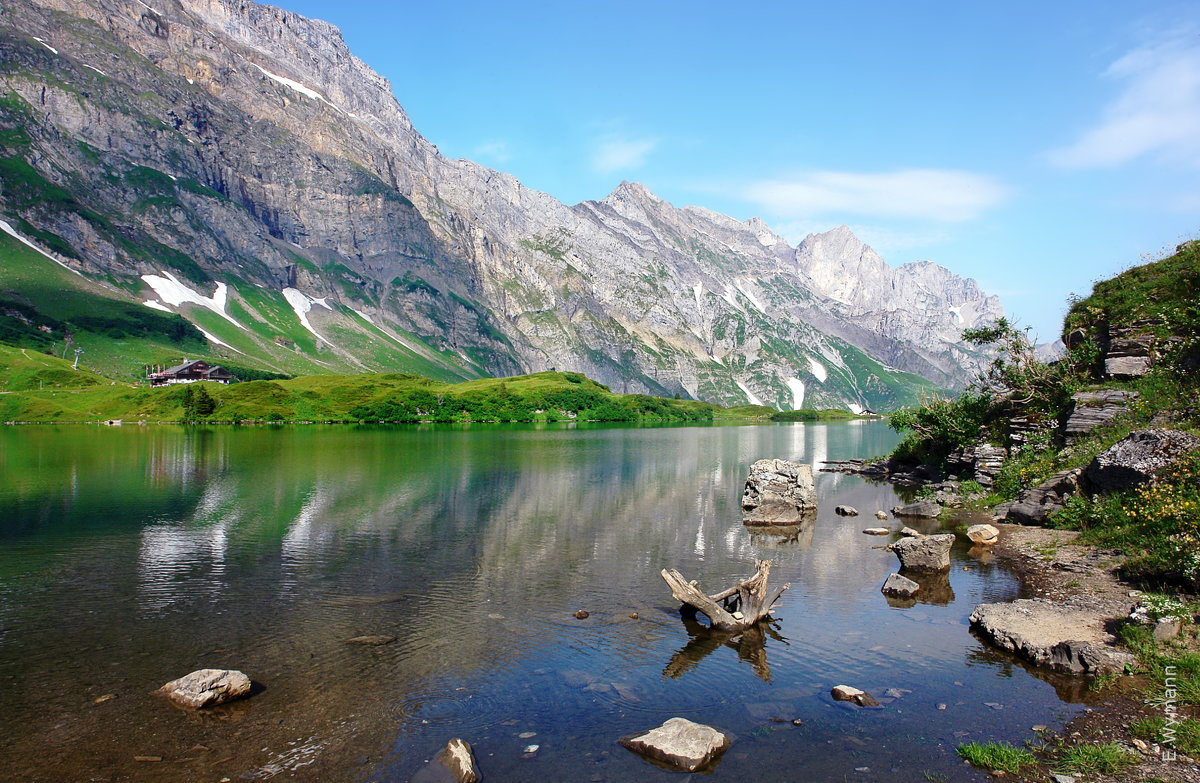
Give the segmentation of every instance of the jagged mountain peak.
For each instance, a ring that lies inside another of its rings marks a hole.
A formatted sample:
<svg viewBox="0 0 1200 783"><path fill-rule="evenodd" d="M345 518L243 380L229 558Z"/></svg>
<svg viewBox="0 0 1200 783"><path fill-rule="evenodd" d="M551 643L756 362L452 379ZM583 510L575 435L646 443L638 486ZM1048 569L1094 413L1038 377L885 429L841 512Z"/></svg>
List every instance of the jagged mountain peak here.
<svg viewBox="0 0 1200 783"><path fill-rule="evenodd" d="M500 374L554 368L585 372L618 390L685 395L727 403L761 400L780 407L847 405L884 409L912 401L921 382L890 369L902 368L950 385L964 378L963 359L935 328L910 338L916 326L861 310L862 291L839 294L817 283L857 277L867 293L884 278L893 286L890 308L955 308L964 320L987 308L962 307L897 275L846 227L808 237L795 249L758 218L742 221L699 207L676 208L638 182L621 182L605 199L568 206L512 177L466 160L447 160L413 128L387 82L353 55L334 26L245 0L25 0L0 3L0 51L17 66L1 72L0 131L21 142L0 152L23 163L0 172L71 192L46 209L12 196L23 191L0 181L0 214L49 248L71 269L135 292L150 277L178 281L168 292L140 289L145 306L184 316L203 328L215 357L235 351L247 362L283 367L367 368ZM50 32L56 53L29 39ZM72 14L96 22L93 26L65 24Z"/></svg>

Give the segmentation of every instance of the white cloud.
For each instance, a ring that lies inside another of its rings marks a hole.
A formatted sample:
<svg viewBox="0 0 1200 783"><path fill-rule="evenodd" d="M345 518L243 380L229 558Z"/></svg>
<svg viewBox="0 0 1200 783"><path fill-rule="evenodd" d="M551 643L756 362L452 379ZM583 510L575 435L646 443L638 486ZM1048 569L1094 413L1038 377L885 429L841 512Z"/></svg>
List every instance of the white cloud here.
<svg viewBox="0 0 1200 783"><path fill-rule="evenodd" d="M1096 168L1117 166L1148 154L1157 154L1193 166L1200 166L1200 45L1193 39L1177 39L1132 51L1115 62L1105 71L1104 77L1124 84L1123 90L1104 110L1099 124L1082 135L1074 144L1050 152L1051 161L1066 168Z"/></svg>
<svg viewBox="0 0 1200 783"><path fill-rule="evenodd" d="M786 179L757 182L744 189L743 196L774 214L789 219L811 218L815 216L862 215L878 218L912 218L948 222L959 222L972 219L1003 201L1008 195L1008 188L982 175L954 170L913 169L886 173L808 172Z"/></svg>
<svg viewBox="0 0 1200 783"><path fill-rule="evenodd" d="M592 157L592 166L598 173L609 173L632 170L643 166L649 154L658 144L657 139L633 139L622 137L611 137L601 140Z"/></svg>
<svg viewBox="0 0 1200 783"><path fill-rule="evenodd" d="M502 140L495 140L486 142L475 147L472 153L475 157L483 158L493 160L497 162L504 163L511 160L512 154L507 142Z"/></svg>

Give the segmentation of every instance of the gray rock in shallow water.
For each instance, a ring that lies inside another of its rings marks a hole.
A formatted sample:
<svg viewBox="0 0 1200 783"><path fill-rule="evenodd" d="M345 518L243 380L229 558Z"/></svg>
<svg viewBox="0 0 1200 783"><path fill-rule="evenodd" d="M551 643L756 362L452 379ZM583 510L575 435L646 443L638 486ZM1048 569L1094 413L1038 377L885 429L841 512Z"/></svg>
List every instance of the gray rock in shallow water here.
<svg viewBox="0 0 1200 783"><path fill-rule="evenodd" d="M859 513L857 509L851 506L840 505L835 508L835 514L842 516L858 516Z"/></svg>
<svg viewBox="0 0 1200 783"><path fill-rule="evenodd" d="M721 730L674 716L659 727L622 738L619 743L630 750L683 771L692 772L710 765L732 744L732 737Z"/></svg>
<svg viewBox="0 0 1200 783"><path fill-rule="evenodd" d="M987 524L980 524L969 527L966 533L969 539L975 544L992 545L999 541L999 530L994 526Z"/></svg>
<svg viewBox="0 0 1200 783"><path fill-rule="evenodd" d="M893 508L892 513L896 516L923 517L930 518L937 517L941 513L942 507L937 503L930 501L919 501L919 502Z"/></svg>
<svg viewBox="0 0 1200 783"><path fill-rule="evenodd" d="M874 527L872 528L868 528L861 530L865 534L882 536L891 534L891 529L884 527Z"/></svg>
<svg viewBox="0 0 1200 783"><path fill-rule="evenodd" d="M742 503L744 525L796 525L813 515L817 507L815 488L811 466L780 459L766 459L753 462L746 482Z"/></svg>
<svg viewBox="0 0 1200 783"><path fill-rule="evenodd" d="M888 517L888 513L882 510L877 510L875 513L876 518L880 520L886 520Z"/></svg>
<svg viewBox="0 0 1200 783"><path fill-rule="evenodd" d="M940 571L950 568L950 552L955 540L954 534L940 534L927 536L904 538L889 545L888 549L894 552L899 559L903 570L924 571Z"/></svg>
<svg viewBox="0 0 1200 783"><path fill-rule="evenodd" d="M184 707L195 709L218 705L246 695L251 691L251 680L242 672L233 670L201 669L165 684L158 691L174 703Z"/></svg>
<svg viewBox="0 0 1200 783"><path fill-rule="evenodd" d="M905 577L897 573L893 573L887 579L881 589L884 594L903 597L911 597L920 590L920 585L916 582Z"/></svg>
<svg viewBox="0 0 1200 783"><path fill-rule="evenodd" d="M397 637L388 635L364 635L347 639L345 643L366 646L382 646L396 641Z"/></svg>
<svg viewBox="0 0 1200 783"><path fill-rule="evenodd" d="M422 769L412 778L411 783L477 783L481 778L470 744L464 740L457 738L450 740L447 744L426 767Z"/></svg>
<svg viewBox="0 0 1200 783"><path fill-rule="evenodd" d="M1081 600L1073 599L1060 603L1042 599L1021 599L1008 603L978 605L970 617L971 627L1003 649L1009 650L1035 664L1081 674L1102 674L1122 671L1126 665L1136 663L1136 656L1111 646L1115 639L1106 631L1106 624L1116 618L1111 610L1088 605ZM1127 609L1114 614L1123 617Z"/></svg>
<svg viewBox="0 0 1200 783"><path fill-rule="evenodd" d="M831 695L835 700L851 702L860 706L869 707L875 707L880 706L879 702L869 694L862 690L851 686L840 685L834 687L831 691Z"/></svg>
<svg viewBox="0 0 1200 783"><path fill-rule="evenodd" d="M907 537L920 537L924 535L920 532L910 527L906 526L900 530L900 535Z"/></svg>
<svg viewBox="0 0 1200 783"><path fill-rule="evenodd" d="M1179 430L1151 429L1133 432L1101 454L1097 455L1084 471L1084 478L1093 489L1108 492L1128 490L1145 483L1184 456L1200 450L1200 437Z"/></svg>

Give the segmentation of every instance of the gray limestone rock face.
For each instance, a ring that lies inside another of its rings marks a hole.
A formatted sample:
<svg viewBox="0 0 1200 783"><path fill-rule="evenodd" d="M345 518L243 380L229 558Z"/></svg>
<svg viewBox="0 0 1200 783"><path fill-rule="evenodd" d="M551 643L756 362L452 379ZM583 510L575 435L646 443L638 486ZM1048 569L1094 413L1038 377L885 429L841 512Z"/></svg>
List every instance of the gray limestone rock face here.
<svg viewBox="0 0 1200 783"><path fill-rule="evenodd" d="M201 669L165 684L157 691L176 704L193 710L218 705L247 695L251 689L251 681L244 673L235 670Z"/></svg>
<svg viewBox="0 0 1200 783"><path fill-rule="evenodd" d="M1008 505L1003 517L1006 522L1013 524L1040 526L1045 524L1049 515L1062 509L1069 498L1080 491L1079 480L1082 473L1080 468L1055 473L1039 486L1025 491L1013 502Z"/></svg>
<svg viewBox="0 0 1200 783"><path fill-rule="evenodd" d="M1061 431L1062 437L1068 445L1096 428L1110 423L1126 411L1127 407L1140 396L1137 392L1118 390L1102 390L1075 393L1072 397L1071 405Z"/></svg>
<svg viewBox="0 0 1200 783"><path fill-rule="evenodd" d="M673 717L659 727L622 738L620 744L632 751L685 772L691 772L710 767L732 743L732 736L714 727L696 723L680 717Z"/></svg>
<svg viewBox="0 0 1200 783"><path fill-rule="evenodd" d="M751 465L742 500L743 523L747 525L796 525L813 516L817 507L815 486L811 466L781 459L765 459L756 461Z"/></svg>
<svg viewBox="0 0 1200 783"><path fill-rule="evenodd" d="M889 545L888 549L895 553L899 559L902 570L913 571L941 571L950 568L950 552L955 540L954 534L940 534L910 538L904 538Z"/></svg>
<svg viewBox="0 0 1200 783"><path fill-rule="evenodd" d="M1186 455L1200 450L1200 437L1178 430L1151 429L1133 432L1101 454L1097 455L1084 471L1084 477L1090 487L1096 491L1113 492L1135 488L1145 483Z"/></svg>
<svg viewBox="0 0 1200 783"><path fill-rule="evenodd" d="M903 576L898 573L892 573L887 579L881 589L884 594L903 597L910 597L917 593L920 589L920 585L916 582Z"/></svg>
<svg viewBox="0 0 1200 783"><path fill-rule="evenodd" d="M1043 599L1022 599L1009 603L978 605L970 617L971 627L999 647L1013 652L1034 664L1081 674L1099 674L1122 671L1125 665L1137 662L1135 656L1112 646L1116 639L1106 631L1106 623L1115 618L1109 610L1070 601L1059 603Z"/></svg>

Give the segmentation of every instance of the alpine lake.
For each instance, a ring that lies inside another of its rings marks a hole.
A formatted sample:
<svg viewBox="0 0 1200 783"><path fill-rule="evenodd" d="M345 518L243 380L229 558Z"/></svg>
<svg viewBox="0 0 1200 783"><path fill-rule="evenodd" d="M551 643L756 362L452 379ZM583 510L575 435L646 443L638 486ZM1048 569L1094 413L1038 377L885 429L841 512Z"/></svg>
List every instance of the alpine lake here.
<svg viewBox="0 0 1200 783"><path fill-rule="evenodd" d="M0 427L0 779L30 781L409 781L454 736L471 742L485 781L670 781L682 777L629 752L616 741L676 716L721 728L737 738L707 777L714 781L862 781L985 780L954 753L961 742L1026 740L1037 723L1059 728L1089 699L1086 682L1033 671L971 636L967 618L976 604L1019 597L1017 577L960 538L948 578L926 580L916 603L890 600L879 591L898 559L880 547L896 538L863 535L864 527L905 524L872 516L900 503L892 487L817 471L819 514L808 526L775 530L743 527L739 500L751 461L775 456L808 463L885 454L898 438L882 421L685 426L548 425ZM757 557L773 559L772 584L791 582L764 642L722 638L684 620L658 571L675 567L711 594L753 574ZM256 683L251 697L200 712L179 709L153 691L200 667L241 669ZM840 683L863 688L884 704L868 709L832 700L829 690ZM382 645L348 643L361 636L395 637ZM840 503L860 509L860 517L836 516ZM927 534L939 523L905 520Z"/></svg>

